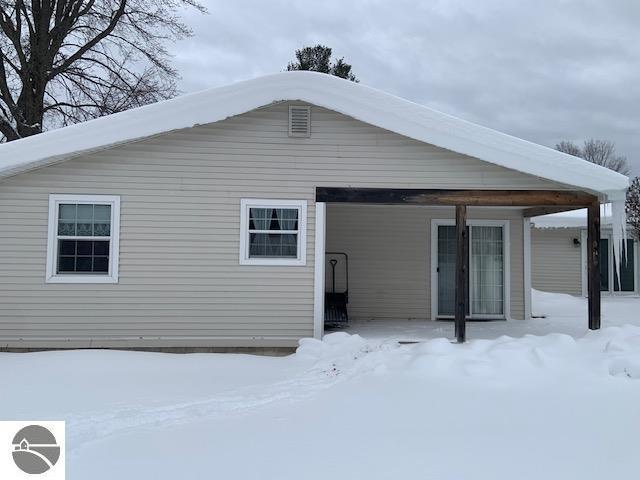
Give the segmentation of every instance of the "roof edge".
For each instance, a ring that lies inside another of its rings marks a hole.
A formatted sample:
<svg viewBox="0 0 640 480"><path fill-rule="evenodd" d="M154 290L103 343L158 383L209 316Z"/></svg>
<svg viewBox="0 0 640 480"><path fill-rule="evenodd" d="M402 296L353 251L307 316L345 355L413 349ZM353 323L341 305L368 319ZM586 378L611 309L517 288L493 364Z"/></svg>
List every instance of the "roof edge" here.
<svg viewBox="0 0 640 480"><path fill-rule="evenodd" d="M92 120L0 145L0 178L14 175L94 151L110 148L175 130L213 123L281 101L303 101L341 113L370 124L422 142L430 144L513 170L601 195L604 199L611 200L621 197L629 184L629 179L623 175L570 155L457 118L367 86L320 73L297 71L270 75L225 86L188 94L164 101Z"/></svg>

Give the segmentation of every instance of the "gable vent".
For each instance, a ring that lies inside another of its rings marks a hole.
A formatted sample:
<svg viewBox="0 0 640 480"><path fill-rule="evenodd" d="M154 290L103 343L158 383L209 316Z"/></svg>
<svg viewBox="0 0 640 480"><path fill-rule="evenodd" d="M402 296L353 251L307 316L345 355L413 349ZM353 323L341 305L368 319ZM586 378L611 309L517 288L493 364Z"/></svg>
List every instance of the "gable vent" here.
<svg viewBox="0 0 640 480"><path fill-rule="evenodd" d="M290 137L310 137L310 121L311 107L307 106L289 106L289 126L288 133Z"/></svg>

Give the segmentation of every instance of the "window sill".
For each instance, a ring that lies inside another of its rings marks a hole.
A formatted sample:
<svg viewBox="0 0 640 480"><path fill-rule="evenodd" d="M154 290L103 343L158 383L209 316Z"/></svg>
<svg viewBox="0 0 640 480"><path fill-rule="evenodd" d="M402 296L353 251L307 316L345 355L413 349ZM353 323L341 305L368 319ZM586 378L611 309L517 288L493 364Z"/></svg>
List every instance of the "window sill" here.
<svg viewBox="0 0 640 480"><path fill-rule="evenodd" d="M46 283L78 284L118 284L118 278L110 275L101 276L83 275L55 275L46 278Z"/></svg>
<svg viewBox="0 0 640 480"><path fill-rule="evenodd" d="M261 266L306 266L306 261L302 259L298 259L270 258L244 258L240 260L240 265Z"/></svg>

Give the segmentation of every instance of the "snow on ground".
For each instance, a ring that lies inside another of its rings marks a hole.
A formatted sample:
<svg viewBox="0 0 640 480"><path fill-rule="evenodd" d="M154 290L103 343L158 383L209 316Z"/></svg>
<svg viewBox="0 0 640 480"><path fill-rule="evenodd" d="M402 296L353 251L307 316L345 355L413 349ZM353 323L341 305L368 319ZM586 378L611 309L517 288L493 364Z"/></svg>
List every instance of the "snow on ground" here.
<svg viewBox="0 0 640 480"><path fill-rule="evenodd" d="M640 318L637 314L640 298L604 299L604 325L627 323L583 335L582 327L572 330L571 323L587 323L583 300L559 295L536 294L534 308L548 317L512 325L512 321L474 324L476 334L483 327L512 334L559 331L577 334L577 338L563 333L513 338L501 335L457 345L442 337L402 346L389 337L368 338L341 332L326 336L324 341L305 339L295 355L282 358L221 354L179 355L106 351L47 352L28 354L0 354L0 413L5 419L65 419L67 423L67 473L69 479L212 478L266 479L361 479L417 478L432 479L566 479L637 478L640 466L637 448L640 437Z"/></svg>
<svg viewBox="0 0 640 480"><path fill-rule="evenodd" d="M545 335L549 333L563 333L576 337L584 336L588 331L587 312L587 299L563 294L550 293L533 290L532 299L533 306L532 313L535 319L527 322L519 320L501 321L467 321L467 339L494 339L502 335L520 337L527 334L536 335ZM345 331L349 333L356 333L369 339L391 339L401 341L425 340L437 337L455 338L453 321L397 320L399 321L363 321L352 323ZM602 296L602 326L617 326L630 323L640 325L640 298L633 296Z"/></svg>

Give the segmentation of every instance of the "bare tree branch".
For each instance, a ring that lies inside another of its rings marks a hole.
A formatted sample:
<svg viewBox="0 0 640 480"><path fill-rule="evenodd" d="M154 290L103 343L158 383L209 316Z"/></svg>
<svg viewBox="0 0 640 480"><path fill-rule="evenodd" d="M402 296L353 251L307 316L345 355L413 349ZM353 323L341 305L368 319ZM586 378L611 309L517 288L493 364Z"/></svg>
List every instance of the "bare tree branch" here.
<svg viewBox="0 0 640 480"><path fill-rule="evenodd" d="M82 121L175 96L177 72L171 65L166 44L191 35L190 29L179 19L180 8L187 6L205 12L204 7L196 0L0 0L0 134L11 140L38 133L45 129Z"/></svg>
<svg viewBox="0 0 640 480"><path fill-rule="evenodd" d="M582 148L570 141L563 141L555 145L557 150L576 156L595 164L603 166L612 170L626 175L630 175L630 167L625 156L617 154L615 145L612 141L602 140L590 139L585 141Z"/></svg>

